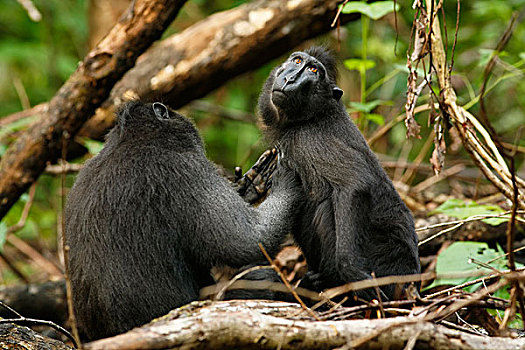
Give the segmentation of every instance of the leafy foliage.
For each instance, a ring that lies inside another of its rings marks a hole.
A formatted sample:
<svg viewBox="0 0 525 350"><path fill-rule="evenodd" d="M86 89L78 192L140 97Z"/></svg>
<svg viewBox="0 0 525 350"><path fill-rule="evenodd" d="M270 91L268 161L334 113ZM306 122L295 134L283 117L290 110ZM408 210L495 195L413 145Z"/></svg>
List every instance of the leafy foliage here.
<svg viewBox="0 0 525 350"><path fill-rule="evenodd" d="M494 269L498 271L506 270L508 261L503 251L498 244L497 250L489 248L487 243L481 242L454 242L449 247L439 254L437 258L436 270L436 274L473 273L479 272L489 274L494 273ZM474 277L454 278L441 278L437 279L430 285L425 288L425 290L440 286L456 286L476 279L480 277ZM509 291L505 288L501 288L494 293L494 296L508 300L510 299ZM473 293L484 285L480 282L463 288L464 290ZM516 318L509 323L509 327L521 327L521 315L517 314ZM493 315L497 315L497 311L492 309L488 311ZM516 267L523 267L523 264L516 263Z"/></svg>
<svg viewBox="0 0 525 350"><path fill-rule="evenodd" d="M474 262L479 262L487 265L499 270L506 268L506 259L495 259L504 254L500 247L496 250L489 248L487 243L481 242L453 242L447 249L440 253L437 259L436 270L436 274L449 274L467 272L482 272L491 273L492 271L486 267L481 266ZM446 285L459 285L479 277L465 277L463 278L443 278L437 279L429 286L424 289L429 289L437 286ZM482 283L479 283L465 288L466 291L472 292L479 288Z"/></svg>
<svg viewBox="0 0 525 350"><path fill-rule="evenodd" d="M497 205L481 205L473 201L466 202L460 199L451 198L442 204L429 214L440 213L460 219L465 219L473 217L499 215L505 211ZM490 225L496 226L509 220L509 216L505 217L497 217L483 219L482 221Z"/></svg>
<svg viewBox="0 0 525 350"><path fill-rule="evenodd" d="M386 15L394 11L394 5L398 11L399 7L394 1L385 1L377 2L369 4L365 2L352 1L345 4L345 5L341 11L346 14L355 13L360 13L365 15L369 17L374 20L377 20Z"/></svg>

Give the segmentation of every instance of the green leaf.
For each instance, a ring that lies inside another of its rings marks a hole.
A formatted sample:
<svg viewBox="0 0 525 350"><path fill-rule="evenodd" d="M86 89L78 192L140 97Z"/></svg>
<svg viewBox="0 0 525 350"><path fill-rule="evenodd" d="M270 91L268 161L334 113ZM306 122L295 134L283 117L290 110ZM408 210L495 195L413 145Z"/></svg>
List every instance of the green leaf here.
<svg viewBox="0 0 525 350"><path fill-rule="evenodd" d="M371 113L366 113L365 116L366 119L378 125L384 125L384 123L385 121L383 116L379 114Z"/></svg>
<svg viewBox="0 0 525 350"><path fill-rule="evenodd" d="M436 274L443 274L482 271L490 272L491 270L470 262L471 258L485 263L499 256L494 249L490 249L487 243L481 242L453 242L446 250L439 254L436 265ZM427 289L442 285L458 285L474 279L477 277L467 277L465 278L450 278L436 279ZM474 291L480 284L468 287L468 291ZM495 261L489 265L493 266L501 263Z"/></svg>
<svg viewBox="0 0 525 350"><path fill-rule="evenodd" d="M495 205L480 205L473 201L469 202L465 202L459 199L450 199L428 214L440 213L460 219L466 219L474 216L497 215L504 212L503 209ZM510 219L507 216L503 217L482 219L482 221L492 226L496 226Z"/></svg>
<svg viewBox="0 0 525 350"><path fill-rule="evenodd" d="M102 142L86 138L82 140L82 144L87 148L89 153L93 155L95 155L99 153L102 149L104 147L104 143Z"/></svg>
<svg viewBox="0 0 525 350"><path fill-rule="evenodd" d="M357 112L355 111L369 113L375 108L380 105L382 105L384 101L382 100L373 100L373 101L362 103L354 101L349 103L350 108L350 112Z"/></svg>
<svg viewBox="0 0 525 350"><path fill-rule="evenodd" d="M4 222L0 222L0 252L3 252L3 247L5 243L7 235L7 224Z"/></svg>
<svg viewBox="0 0 525 350"><path fill-rule="evenodd" d="M365 3L367 2L355 2L349 2L343 7L342 12L346 14L355 13L360 13L369 17L374 20L379 19L389 13L394 12L394 1L385 1L377 2L370 4ZM399 6L397 3L396 10L399 10Z"/></svg>
<svg viewBox="0 0 525 350"><path fill-rule="evenodd" d="M359 71L363 69L366 70L370 69L375 67L376 63L372 60L370 60L366 59L366 60L359 59L353 58L355 59L348 59L344 61L344 65L347 69L352 70L357 70Z"/></svg>
<svg viewBox="0 0 525 350"><path fill-rule="evenodd" d="M498 244L497 250L489 248L487 243L481 242L466 242L455 242L449 246L446 250L439 254L437 258L436 269L436 274L446 274L466 272L473 272L482 271L491 273L492 270L471 262L471 258L484 263L498 270L503 270L507 269L507 260L503 255L503 251ZM459 285L477 278L478 277L467 277L463 278L447 278L437 279L429 286L424 290L443 285ZM482 284L478 283L467 287L464 289L469 292L474 292ZM503 297L507 294L504 288L495 293ZM522 267L522 264L517 263L515 267Z"/></svg>

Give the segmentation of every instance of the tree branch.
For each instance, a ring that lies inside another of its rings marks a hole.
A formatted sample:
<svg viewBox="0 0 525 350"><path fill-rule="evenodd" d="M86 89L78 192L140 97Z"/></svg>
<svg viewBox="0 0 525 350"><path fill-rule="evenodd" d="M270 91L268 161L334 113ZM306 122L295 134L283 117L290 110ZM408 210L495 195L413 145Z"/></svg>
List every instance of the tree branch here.
<svg viewBox="0 0 525 350"><path fill-rule="evenodd" d="M212 15L193 25L184 31L167 38L140 57L135 67L129 71L113 89L110 97L82 129L79 134L96 139L101 138L114 123L114 106L119 105L125 98L126 93L147 100L162 97L162 100L173 108L178 108L193 100L204 96L229 80L246 72L254 69L280 56L304 41L331 30L330 24L336 13L338 0L307 1L256 0L226 11ZM342 24L359 17L355 15L345 15L340 18Z"/></svg>

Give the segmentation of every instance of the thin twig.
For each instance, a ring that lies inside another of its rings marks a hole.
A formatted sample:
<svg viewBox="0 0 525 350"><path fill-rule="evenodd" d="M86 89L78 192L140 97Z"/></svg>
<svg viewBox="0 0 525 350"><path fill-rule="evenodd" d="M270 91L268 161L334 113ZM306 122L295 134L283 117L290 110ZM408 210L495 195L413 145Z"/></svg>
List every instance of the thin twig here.
<svg viewBox="0 0 525 350"><path fill-rule="evenodd" d="M7 242L12 245L18 250L28 257L50 275L54 277L62 277L63 274L61 270L52 262L29 244L20 238L13 234L9 234L6 239Z"/></svg>
<svg viewBox="0 0 525 350"><path fill-rule="evenodd" d="M48 165L45 170L46 174L56 175L76 173L80 171L83 167L83 164L77 163L68 163L62 160L61 164L57 165Z"/></svg>
<svg viewBox="0 0 525 350"><path fill-rule="evenodd" d="M27 11L29 18L35 22L39 22L42 18L42 15L30 0L17 0L24 8Z"/></svg>
<svg viewBox="0 0 525 350"><path fill-rule="evenodd" d="M79 344L71 334L67 330L60 326L50 321L35 319L31 318L19 317L21 318L4 319L0 319L0 324L12 323L20 325L43 325L48 326L62 333L68 337L73 343L76 348L79 348L78 345Z"/></svg>
<svg viewBox="0 0 525 350"><path fill-rule="evenodd" d="M317 320L319 321L320 320L318 316L309 308L306 305L299 296L289 283L288 281L279 268L274 262L260 242L258 244L262 252L274 270L280 277L283 282L290 292L299 303L302 307L305 310L313 317Z"/></svg>
<svg viewBox="0 0 525 350"><path fill-rule="evenodd" d="M488 264L504 257L508 256L511 253L506 253L501 255L500 255L486 262ZM522 247L512 250L513 253L519 252L520 251L525 250L525 246L522 246Z"/></svg>
<svg viewBox="0 0 525 350"><path fill-rule="evenodd" d="M467 167L463 164L457 164L443 171L438 175L431 176L426 179L410 189L411 192L415 193L419 193L431 186L449 177L457 174L464 170Z"/></svg>
<svg viewBox="0 0 525 350"><path fill-rule="evenodd" d="M456 290L460 290L466 287L489 280L500 277L503 273L501 272L489 275L470 281L464 283L456 286L451 287L441 291L426 296L422 299L431 299L436 297ZM525 267L520 268L516 269L516 272L525 271Z"/></svg>
<svg viewBox="0 0 525 350"><path fill-rule="evenodd" d="M418 243L418 247L423 245L436 238L446 233L453 231L463 225L466 222L461 222L452 227L445 229L433 235Z"/></svg>
<svg viewBox="0 0 525 350"><path fill-rule="evenodd" d="M377 295L377 299L379 307L381 318L385 318L385 312L383 306L383 302L381 296L381 292L379 286L376 284L374 287L374 289ZM372 280L376 281L376 277L375 272L371 272ZM373 301L372 302L373 304Z"/></svg>
<svg viewBox="0 0 525 350"><path fill-rule="evenodd" d="M500 214L486 215L475 215L463 220L458 220L441 223L431 225L419 228L416 228L415 232L418 232L451 225L461 223L466 223L476 221L478 221L489 218L498 218L503 217L510 214L510 211L506 211ZM525 210L519 210L518 213L521 214L525 214ZM525 220L519 218L516 219L522 222L525 222Z"/></svg>
<svg viewBox="0 0 525 350"><path fill-rule="evenodd" d="M4 307L5 308L17 316L17 317L22 318L24 317L15 310L8 305L1 301L0 302L0 306Z"/></svg>
<svg viewBox="0 0 525 350"><path fill-rule="evenodd" d="M349 0L345 0L339 7L339 8L333 21L331 25L332 29L335 26L345 5L349 2Z"/></svg>
<svg viewBox="0 0 525 350"><path fill-rule="evenodd" d="M451 52L451 63L449 66L449 77L452 73L452 70L454 65L454 61L455 51L459 29L460 8L460 0L457 0L457 5L456 24L454 36L454 40Z"/></svg>
<svg viewBox="0 0 525 350"><path fill-rule="evenodd" d="M218 292L215 298L215 300L222 300L224 294L228 289L230 287L238 280L245 276L247 274L254 271L264 269L272 269L272 266L254 266L241 272L235 275L231 280L227 282L223 288Z"/></svg>
<svg viewBox="0 0 525 350"><path fill-rule="evenodd" d="M13 273L25 283L28 284L30 283L29 279L23 274L21 270L16 267L9 257L5 255L4 251L0 251L0 261L3 261Z"/></svg>
<svg viewBox="0 0 525 350"><path fill-rule="evenodd" d="M19 220L16 224L12 226L7 229L7 234L10 234L16 232L24 227L31 208L36 190L37 182L36 182L31 185L31 186L28 193L28 199L25 205L24 206L22 213Z"/></svg>
<svg viewBox="0 0 525 350"><path fill-rule="evenodd" d="M62 251L64 259L64 276L66 284L66 296L69 319L69 323L72 329L72 332L77 344L82 350L82 345L79 334L77 324L75 311L73 305L72 287L71 285L69 265L69 251L70 247L67 243L65 228L64 214L65 206L65 180L66 174L64 170L67 157L67 146L71 135L66 132L63 133L62 142L61 157L63 170L61 176L61 218L60 222ZM133 9L133 4L129 6Z"/></svg>

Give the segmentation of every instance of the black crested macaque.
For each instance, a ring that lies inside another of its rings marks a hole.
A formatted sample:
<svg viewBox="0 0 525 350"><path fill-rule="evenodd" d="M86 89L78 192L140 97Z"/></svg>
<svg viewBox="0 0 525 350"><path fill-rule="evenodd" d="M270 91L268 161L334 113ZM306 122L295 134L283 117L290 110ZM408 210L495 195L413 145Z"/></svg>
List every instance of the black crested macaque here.
<svg viewBox="0 0 525 350"><path fill-rule="evenodd" d="M194 125L187 119L157 102L150 104L135 101L126 104L118 113L116 125L108 135L105 146L99 154L85 164L69 194L65 213L67 242L70 248L69 263L74 305L78 323L88 339L96 339L121 333L166 313L170 310L197 299L201 288L215 283L210 275L210 269L218 264L236 267L267 262L257 243L262 244L269 254L276 255L285 234L290 231L295 215L304 200L300 184L291 171L275 173L273 193L256 209L249 207L206 157L201 139Z"/></svg>
<svg viewBox="0 0 525 350"><path fill-rule="evenodd" d="M340 98L343 92L336 84L337 72L335 59L326 49L314 47L302 52L294 52L283 64L272 71L263 88L259 101L259 111L265 133L269 141L277 144L284 156L282 164L298 174L307 198L299 224L294 233L294 238L305 254L309 270L300 286L319 291L353 281L371 278L372 271L378 277L390 275L402 275L420 272L416 235L412 216L360 132L350 118ZM372 288L354 293L359 297L369 300L378 296ZM397 297L395 285L380 287L389 300Z"/></svg>

